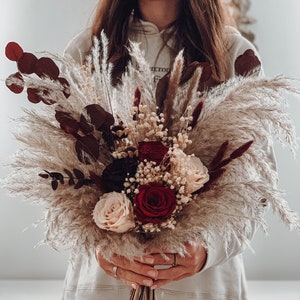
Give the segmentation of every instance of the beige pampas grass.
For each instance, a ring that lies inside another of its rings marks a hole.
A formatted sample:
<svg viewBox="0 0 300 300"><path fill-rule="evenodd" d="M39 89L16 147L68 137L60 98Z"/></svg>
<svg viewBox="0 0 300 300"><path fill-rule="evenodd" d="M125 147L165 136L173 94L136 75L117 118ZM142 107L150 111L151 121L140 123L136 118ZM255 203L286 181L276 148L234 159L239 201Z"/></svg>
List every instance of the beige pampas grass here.
<svg viewBox="0 0 300 300"><path fill-rule="evenodd" d="M24 148L13 155L11 166L13 170L11 175L0 183L13 195L27 198L45 207L46 243L55 248L72 248L74 253L83 252L92 253L96 247L100 247L104 256L109 257L114 253L125 255L130 258L144 254L152 248L160 250L167 245L170 251L185 254L184 242L199 239L206 246L216 233L228 246L235 236L241 243L247 243L253 232L253 224L265 226L264 214L265 206L270 205L273 209L290 228L300 231L297 214L290 210L282 194L276 187L277 175L272 162L272 141L273 137L295 149L296 145L296 134L291 121L285 110L285 93L299 93L293 86L293 81L281 76L270 79L258 76L240 77L234 78L214 88L202 96L203 106L197 122L189 134L192 143L188 148L188 152L196 155L208 166L223 143L229 141L226 155L250 140L254 142L246 153L226 167L226 172L207 190L199 193L197 200L192 202L184 208L179 216L174 230L165 230L154 235L150 240L144 239L137 233L131 232L119 234L99 229L93 221L92 213L102 191L91 185L76 189L66 184L60 185L54 192L48 181L37 175L44 170L63 172L67 170L79 169L87 178L92 172L100 175L111 159L104 142L100 143L100 155L98 160L88 165L78 161L74 146L74 137L61 130L54 116L57 108L67 112L73 118L78 120L85 105L98 104L115 117L121 119L125 126L131 121L131 111L137 87L141 92L141 102L154 112L156 107L155 90L150 69L136 45L132 46L131 54L141 67L136 71L131 64L123 78L123 84L115 88L111 82L111 66L104 61L99 63L98 56L100 45L105 58L106 38L102 37L102 44L97 43L86 66L79 66L69 58L54 57L63 64L64 76L70 84L70 97L66 99L53 87L50 97L56 101L55 105L39 107L24 111L24 115L16 121L16 138L24 144ZM193 109L199 104L197 87L201 69L197 70L189 81L180 86L183 62L182 53L180 53L171 72L164 109L167 128L180 129L180 117L186 115L188 105ZM37 79L25 78L25 85L38 87L42 85L55 87L56 83L48 79Z"/></svg>

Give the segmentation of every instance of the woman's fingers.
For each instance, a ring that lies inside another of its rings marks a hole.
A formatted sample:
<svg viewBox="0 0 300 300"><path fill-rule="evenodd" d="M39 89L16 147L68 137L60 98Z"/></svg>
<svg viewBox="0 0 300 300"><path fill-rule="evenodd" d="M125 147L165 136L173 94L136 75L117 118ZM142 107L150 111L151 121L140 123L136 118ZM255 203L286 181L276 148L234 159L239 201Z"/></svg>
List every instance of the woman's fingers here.
<svg viewBox="0 0 300 300"><path fill-rule="evenodd" d="M153 265L171 265L169 266L179 264L179 255L177 254L169 253L165 253L163 257L161 254L155 253L153 254L151 254L152 259L150 264L148 261L148 264ZM144 258L146 257L142 257L140 258L136 258L136 261L138 261L142 263L147 263L147 259ZM146 256L149 257L151 256Z"/></svg>
<svg viewBox="0 0 300 300"><path fill-rule="evenodd" d="M154 259L153 263L158 269L158 274L153 286L151 286L157 288L159 287L173 281L177 281L184 278L192 276L201 270L205 264L207 257L207 253L204 247L200 243L194 242L186 245L186 249L187 253L184 257L177 254L171 253L165 253L163 257L161 254L151 254ZM167 268L164 266L170 266Z"/></svg>
<svg viewBox="0 0 300 300"><path fill-rule="evenodd" d="M153 266L134 261L130 261L124 257L115 255L108 261L98 252L96 256L99 265L107 274L121 280L130 286L136 288L140 285L148 286L151 287L158 274L158 272Z"/></svg>
<svg viewBox="0 0 300 300"><path fill-rule="evenodd" d="M153 279L156 279L158 272L152 265L145 264L138 261L133 260L129 260L122 256L114 255L113 255L111 259L111 262L115 265L125 270L131 271L131 272L142 275L146 277L149 277Z"/></svg>
<svg viewBox="0 0 300 300"><path fill-rule="evenodd" d="M177 278L179 278L184 275L191 274L186 266L178 266L176 267L172 267L165 269L158 269L157 281L158 280L163 280L168 279L173 280L177 280Z"/></svg>
<svg viewBox="0 0 300 300"><path fill-rule="evenodd" d="M131 271L127 269L125 269L118 267L118 276L117 278L125 282L125 283L129 282L131 286L133 282L134 283L136 283L138 285L142 285L150 287L153 285L154 281L154 279Z"/></svg>
<svg viewBox="0 0 300 300"><path fill-rule="evenodd" d="M183 275L178 277L175 279L169 279L171 278L165 279L160 279L156 280L151 288L152 288L156 289L161 287L169 283L176 281L178 281L187 277L189 277L193 275L194 274L183 274Z"/></svg>
<svg viewBox="0 0 300 300"><path fill-rule="evenodd" d="M96 257L101 268L108 274L121 280L130 286L136 288L140 285L148 286L152 288L158 288L170 282L179 280L193 275L202 269L206 261L207 254L205 249L198 243L196 242L191 244L187 244L186 249L187 253L184 257L173 253L166 253L163 255L156 253L137 258L134 260L129 260L122 256L115 255L108 261L104 259L100 252L97 252Z"/></svg>

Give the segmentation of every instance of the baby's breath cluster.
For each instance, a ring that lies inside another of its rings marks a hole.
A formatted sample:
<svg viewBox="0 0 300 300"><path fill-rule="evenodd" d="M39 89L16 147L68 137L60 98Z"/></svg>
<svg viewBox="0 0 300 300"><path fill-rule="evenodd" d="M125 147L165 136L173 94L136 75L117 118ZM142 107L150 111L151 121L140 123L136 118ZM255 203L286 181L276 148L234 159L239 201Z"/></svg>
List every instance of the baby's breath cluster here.
<svg viewBox="0 0 300 300"><path fill-rule="evenodd" d="M137 107L135 107L133 112L136 118L132 125L133 127L130 133L132 135L131 139L138 141L144 140L142 141L149 141L158 140L165 143L168 139L168 130L164 126L164 117L163 113L157 114L156 112L150 111L147 105L140 105Z"/></svg>
<svg viewBox="0 0 300 300"><path fill-rule="evenodd" d="M175 148L179 148L183 150L190 144L193 142L189 139L189 133L192 129L192 127L190 125L193 119L192 115L191 117L192 107L190 106L188 106L186 111L186 115L181 117L180 120L181 127L179 130L179 131L176 136L173 137L173 147Z"/></svg>

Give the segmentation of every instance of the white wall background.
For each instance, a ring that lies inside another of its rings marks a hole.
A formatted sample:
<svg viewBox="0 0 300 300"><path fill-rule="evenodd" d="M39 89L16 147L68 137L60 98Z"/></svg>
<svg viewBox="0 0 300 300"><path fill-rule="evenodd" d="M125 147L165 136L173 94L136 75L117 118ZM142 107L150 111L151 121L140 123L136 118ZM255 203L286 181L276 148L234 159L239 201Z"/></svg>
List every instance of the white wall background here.
<svg viewBox="0 0 300 300"><path fill-rule="evenodd" d="M46 50L61 54L67 43L75 34L86 27L93 9L97 1L91 0L1 0L0 19L0 80L4 79L10 74L16 71L15 63L7 60L4 55L4 47L10 41L17 41L23 48L33 52ZM41 208L24 203L24 199L10 198L0 188L0 279L23 278L29 279L34 278L63 278L67 263L68 253L59 253L45 246L34 249L35 245L43 238L43 229L41 225L36 229L30 228L26 232L22 232L24 228L29 226L43 215ZM21 107L31 106L26 100L26 95L16 96L5 87L4 82L0 81L0 176L2 177L9 172L1 165L8 161L9 155L16 151L20 146L13 140L11 132L12 128L10 118L23 114Z"/></svg>
<svg viewBox="0 0 300 300"><path fill-rule="evenodd" d="M300 79L300 35L298 34L300 26L300 20L299 16L300 8L300 0L252 0L252 7L249 15L255 17L257 21L252 28L256 35L256 43L259 49L266 75L271 77L279 74L283 74L290 77ZM270 225L268 238L261 232L257 234L252 243L255 253L247 251L245 255L246 271L249 279L287 280L300 280L300 235L294 232L289 232L287 228L280 222L278 217L269 212L267 216ZM275 148L280 179L280 187L285 190L287 194L286 198L293 209L300 213L300 152L298 149L296 161L294 160L290 151L279 146ZM300 98L290 98L290 104L289 111L296 127L298 135L300 137Z"/></svg>
<svg viewBox="0 0 300 300"><path fill-rule="evenodd" d="M23 48L33 52L47 50L61 54L68 40L88 24L89 17L97 0L7 0L1 2L0 21L0 150L0 177L6 176L9 171L2 166L8 162L9 155L17 150L19 146L13 139L11 133L12 125L9 119L18 116L22 113L21 107L29 107L24 96L15 96L5 88L3 80L16 70L15 64L5 59L4 54L4 48L8 41L18 41ZM45 247L33 248L43 237L43 230L42 226L22 232L24 228L37 220L41 217L41 209L24 203L24 199L10 198L0 189L0 279L60 279L64 277L68 256L67 252L59 253ZM276 5L274 0L252 0L253 4L250 14L256 18L258 22L252 27L256 34L256 40L264 65L265 71L268 76L283 74L293 77L300 78L300 37L296 37L300 26L299 14L300 10L300 0L276 0ZM245 256L248 279L267 279L300 280L300 235L290 231L280 223L278 218L269 213L268 218L270 225L270 237L265 237L263 233L258 233L253 242L253 247L257 253L246 251ZM292 208L300 212L300 203L299 199L300 191L300 150L297 154L297 159L293 160L291 153L276 146L281 185L287 192L287 198ZM290 112L300 135L300 101L293 98L290 101Z"/></svg>

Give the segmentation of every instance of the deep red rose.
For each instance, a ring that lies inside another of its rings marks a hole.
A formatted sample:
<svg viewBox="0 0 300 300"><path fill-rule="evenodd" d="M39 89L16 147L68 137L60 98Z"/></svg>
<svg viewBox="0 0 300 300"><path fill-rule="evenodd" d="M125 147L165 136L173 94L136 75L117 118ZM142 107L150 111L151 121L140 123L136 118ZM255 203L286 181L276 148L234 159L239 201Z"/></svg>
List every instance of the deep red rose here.
<svg viewBox="0 0 300 300"><path fill-rule="evenodd" d="M139 193L135 195L134 200L135 208L135 214L138 220L143 224L151 223L154 224L159 224L167 220L171 216L174 211L176 207L176 198L174 190L167 187L162 186L158 184L154 184L143 185L139 186Z"/></svg>
<svg viewBox="0 0 300 300"><path fill-rule="evenodd" d="M154 141L146 142L142 141L141 143L140 141L138 145L139 161L144 161L144 160L156 162L157 166L161 163L168 151L168 148L158 141Z"/></svg>

